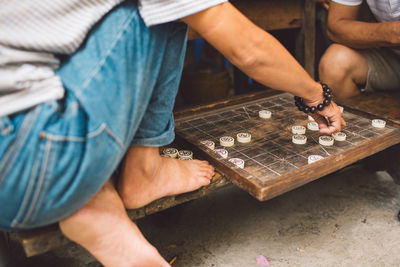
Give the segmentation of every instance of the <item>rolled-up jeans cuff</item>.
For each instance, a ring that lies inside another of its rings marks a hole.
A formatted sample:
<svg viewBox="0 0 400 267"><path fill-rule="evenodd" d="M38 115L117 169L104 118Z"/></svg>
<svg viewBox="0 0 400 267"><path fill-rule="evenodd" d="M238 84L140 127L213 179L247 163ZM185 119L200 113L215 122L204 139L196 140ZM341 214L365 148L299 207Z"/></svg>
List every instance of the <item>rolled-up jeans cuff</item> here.
<svg viewBox="0 0 400 267"><path fill-rule="evenodd" d="M131 146L143 146L158 147L166 145L172 143L175 138L174 125L172 122L169 127L165 132L160 135L155 137L143 138L134 138L131 143Z"/></svg>

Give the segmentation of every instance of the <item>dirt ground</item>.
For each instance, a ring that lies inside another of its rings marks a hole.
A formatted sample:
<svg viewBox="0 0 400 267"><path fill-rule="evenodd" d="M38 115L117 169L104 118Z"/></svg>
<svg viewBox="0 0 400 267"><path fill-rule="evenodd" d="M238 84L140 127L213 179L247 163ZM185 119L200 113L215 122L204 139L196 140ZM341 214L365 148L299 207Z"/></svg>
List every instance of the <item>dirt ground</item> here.
<svg viewBox="0 0 400 267"><path fill-rule="evenodd" d="M395 184L387 172L370 173L356 164L341 171L325 177L274 199L261 203L243 191L233 186L229 186L208 196L146 218L137 223L151 243L155 245L167 260L176 259L172 267L211 266L245 267L250 266L257 267L256 257L262 255L268 258L273 266L400 266L400 223L397 219L397 214L400 208L400 186ZM101 266L85 251L79 247L71 244L46 254L27 259L23 257L17 246L12 246L12 266L22 267L47 266L68 267Z"/></svg>

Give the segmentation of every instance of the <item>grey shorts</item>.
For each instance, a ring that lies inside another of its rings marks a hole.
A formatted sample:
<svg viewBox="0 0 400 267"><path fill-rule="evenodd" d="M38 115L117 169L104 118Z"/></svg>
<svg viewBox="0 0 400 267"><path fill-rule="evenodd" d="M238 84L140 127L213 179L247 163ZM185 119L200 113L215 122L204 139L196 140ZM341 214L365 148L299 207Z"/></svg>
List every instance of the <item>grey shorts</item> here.
<svg viewBox="0 0 400 267"><path fill-rule="evenodd" d="M400 91L400 55L398 55L389 48L372 48L359 51L367 58L369 70L368 72L367 81L364 89L360 89L364 92L389 91Z"/></svg>

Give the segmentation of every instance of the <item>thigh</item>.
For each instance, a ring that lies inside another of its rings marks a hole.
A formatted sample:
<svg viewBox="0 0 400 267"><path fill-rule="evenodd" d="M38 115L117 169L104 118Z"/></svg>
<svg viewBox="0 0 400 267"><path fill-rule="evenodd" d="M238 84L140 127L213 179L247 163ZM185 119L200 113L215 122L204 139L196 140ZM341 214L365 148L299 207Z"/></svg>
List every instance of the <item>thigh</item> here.
<svg viewBox="0 0 400 267"><path fill-rule="evenodd" d="M400 56L396 55L391 49L387 48L373 48L371 49L362 50L361 53L367 58L369 70L366 84L365 91L394 91L400 90Z"/></svg>
<svg viewBox="0 0 400 267"><path fill-rule="evenodd" d="M10 135L6 138L13 139L8 145L1 140L0 147L6 146L5 153L0 162L0 202L2 206L0 213L0 230L12 230L32 228L56 222L75 211L90 199L104 184L118 165L123 155L123 151L104 124L91 131L88 130L88 117L78 100L69 92L63 102L54 102L43 104L30 111L9 120L14 128L15 136Z"/></svg>

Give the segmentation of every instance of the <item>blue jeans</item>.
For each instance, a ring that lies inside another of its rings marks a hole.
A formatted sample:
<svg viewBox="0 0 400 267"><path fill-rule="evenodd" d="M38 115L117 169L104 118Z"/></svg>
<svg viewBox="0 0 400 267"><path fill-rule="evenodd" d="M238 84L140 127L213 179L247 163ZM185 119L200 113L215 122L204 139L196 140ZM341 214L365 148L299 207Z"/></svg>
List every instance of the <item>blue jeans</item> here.
<svg viewBox="0 0 400 267"><path fill-rule="evenodd" d="M85 42L77 52L68 58L57 73L61 78L66 89L66 95L62 101L55 101L39 105L28 111L11 116L0 118L0 230L13 230L33 228L57 222L80 208L100 190L121 161L130 145L159 146L171 143L174 138L174 127L172 111L181 75L186 45L186 26L178 22L164 24L147 28L138 12L137 4L129 2L115 8L92 29Z"/></svg>

